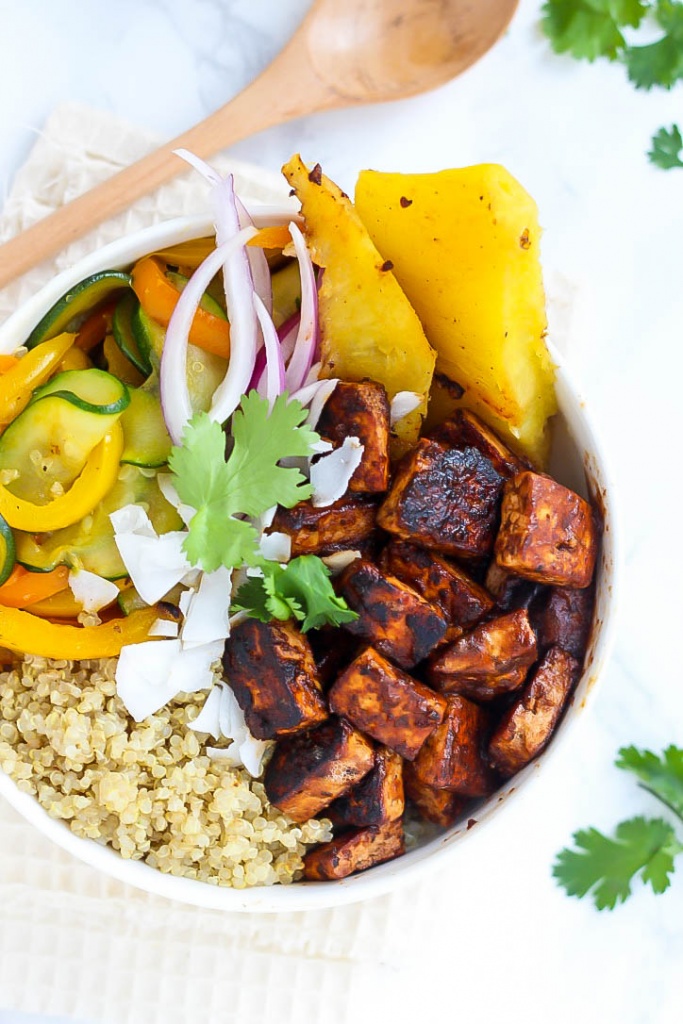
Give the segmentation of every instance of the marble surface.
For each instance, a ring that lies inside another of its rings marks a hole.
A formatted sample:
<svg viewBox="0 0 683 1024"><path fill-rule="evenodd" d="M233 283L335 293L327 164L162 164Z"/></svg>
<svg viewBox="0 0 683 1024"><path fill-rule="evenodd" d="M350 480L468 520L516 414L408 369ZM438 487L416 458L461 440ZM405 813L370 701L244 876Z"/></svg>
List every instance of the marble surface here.
<svg viewBox="0 0 683 1024"><path fill-rule="evenodd" d="M619 745L683 743L683 689L677 643L680 626L681 545L676 536L682 490L676 444L683 428L680 259L683 230L683 171L659 172L644 157L653 130L682 117L681 92L636 94L617 67L580 65L553 56L537 28L540 2L522 0L513 26L496 48L461 78L431 94L390 105L318 116L268 131L235 147L235 154L275 168L296 149L351 191L359 167L420 171L484 161L503 161L537 199L544 228L544 257L549 284L571 305L572 328L564 343L603 437L618 486L624 567L616 650L573 749L554 761L532 794L498 833L498 847L460 865L446 914L435 915L426 934L394 936L385 954L356 965L357 983L350 992L356 1021L371 1020L380 995L396 1020L410 1020L430 1002L441 1012L453 1006L472 1024L502 1017L513 1024L578 1021L629 1024L673 1024L683 1016L683 870L663 898L640 890L623 909L598 915L590 905L565 898L549 877L552 858L576 828L592 823L606 828L638 811L659 813L652 800L610 766ZM309 4L301 0L94 0L0 0L0 197L6 191L49 111L61 100L74 99L114 112L162 136L175 135L222 103L259 71L282 44Z"/></svg>

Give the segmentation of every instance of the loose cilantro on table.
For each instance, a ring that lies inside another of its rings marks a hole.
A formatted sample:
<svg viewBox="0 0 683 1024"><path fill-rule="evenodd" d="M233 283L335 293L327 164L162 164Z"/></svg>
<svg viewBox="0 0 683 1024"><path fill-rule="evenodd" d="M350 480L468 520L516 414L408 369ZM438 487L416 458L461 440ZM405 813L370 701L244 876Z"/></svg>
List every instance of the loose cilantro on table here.
<svg viewBox="0 0 683 1024"><path fill-rule="evenodd" d="M553 869L553 875L569 895L582 897L591 892L597 909L612 909L631 895L631 882L637 875L657 893L662 893L669 887L675 859L683 850L683 846L670 823L660 818L650 819L636 817L618 824L613 839L592 828L576 832L573 837L577 849L565 849L560 852ZM632 772L639 778L641 786L664 803L683 821L683 750L671 745L659 757L650 751L629 747L620 749L616 767Z"/></svg>
<svg viewBox="0 0 683 1024"><path fill-rule="evenodd" d="M356 620L359 615L349 609L345 601L334 593L330 580L330 572L319 557L311 555L296 557L284 567L274 562L261 563L263 577L253 577L240 587L235 596L233 611L243 610L261 621L266 622L272 619L286 620L292 617L301 622L301 628L304 632L327 624L336 626Z"/></svg>
<svg viewBox="0 0 683 1024"><path fill-rule="evenodd" d="M670 89L683 78L683 2L679 0L546 0L542 8L542 27L556 52L569 54L576 59L595 60L601 58L622 63L636 88L648 90L654 87ZM647 154L653 164L664 169L683 166L681 158L681 137L677 127L673 126L669 134L663 127L653 137L653 147ZM622 30L641 28L646 18L657 25L662 34L652 42L638 46L637 39L630 42Z"/></svg>
<svg viewBox="0 0 683 1024"><path fill-rule="evenodd" d="M276 504L289 507L310 496L311 487L298 469L278 465L284 458L308 456L319 436L305 424L306 412L298 401L289 401L286 395L279 396L269 410L269 401L252 392L243 398L232 419L233 448L226 459L226 436L221 426L204 413L196 414L185 429L182 446L173 448L169 461L177 492L182 502L196 509L183 546L190 562L210 572L221 566L229 568L260 563L258 530L244 518L261 515Z"/></svg>
<svg viewBox="0 0 683 1024"><path fill-rule="evenodd" d="M662 128L652 137L652 148L648 153L648 157L651 162L663 169L670 169L676 167L683 167L683 139L679 127L674 124L669 130Z"/></svg>

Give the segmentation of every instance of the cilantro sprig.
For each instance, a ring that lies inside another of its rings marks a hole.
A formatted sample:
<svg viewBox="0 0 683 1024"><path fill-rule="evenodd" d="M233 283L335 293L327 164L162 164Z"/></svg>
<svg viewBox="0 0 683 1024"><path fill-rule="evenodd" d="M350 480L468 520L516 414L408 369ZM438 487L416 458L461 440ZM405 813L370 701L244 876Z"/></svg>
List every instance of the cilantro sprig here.
<svg viewBox="0 0 683 1024"><path fill-rule="evenodd" d="M311 555L295 557L284 567L274 562L262 563L263 576L251 578L238 589L232 611L246 610L249 615L265 622L274 618L282 621L293 618L300 622L303 633L326 624L338 626L358 618L357 614L349 609L344 599L336 596L330 581L330 572L319 557Z"/></svg>
<svg viewBox="0 0 683 1024"><path fill-rule="evenodd" d="M282 459L307 456L320 437L304 423L307 413L298 402L281 395L275 400L271 411L268 401L253 391L244 397L232 418L233 448L226 459L226 436L221 426L204 413L198 413L190 421L183 434L182 445L173 448L169 460L175 486L181 501L195 509L183 547L191 563L211 572L222 566L229 568L260 563L259 534L247 517L258 517L276 504L289 508L310 496L312 489L299 469L280 465Z"/></svg>
<svg viewBox="0 0 683 1024"><path fill-rule="evenodd" d="M683 846L671 824L662 818L635 817L619 824L613 837L608 837L593 828L576 832L573 837L576 849L565 849L560 852L553 868L553 875L569 895L582 897L591 892L597 909L612 909L631 895L631 882L638 876L657 893L663 893L669 887L677 856L683 852ZM670 745L660 756L632 746L620 749L616 764L618 768L634 773L640 781L640 785L663 803L683 822L683 749Z"/></svg>
<svg viewBox="0 0 683 1024"><path fill-rule="evenodd" d="M637 89L649 90L654 87L670 89L683 78L683 2L679 0L546 0L542 8L542 27L556 53L567 53L576 59L592 61L602 58L623 64L629 79ZM674 124L669 132L664 127L654 134L648 157L653 164L663 169L683 166L681 133ZM656 25L660 35L654 41L639 44L636 32L648 21Z"/></svg>

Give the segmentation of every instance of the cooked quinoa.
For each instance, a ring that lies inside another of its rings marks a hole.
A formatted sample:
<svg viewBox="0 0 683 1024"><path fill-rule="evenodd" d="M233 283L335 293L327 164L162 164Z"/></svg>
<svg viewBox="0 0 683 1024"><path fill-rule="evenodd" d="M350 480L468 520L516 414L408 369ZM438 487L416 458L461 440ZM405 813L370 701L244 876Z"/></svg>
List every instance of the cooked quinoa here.
<svg viewBox="0 0 683 1024"><path fill-rule="evenodd" d="M269 804L262 784L243 770L226 767L220 760L201 753L204 737L188 728L205 701L205 693L182 696L140 723L134 723L117 697L114 679L116 659L70 662L27 656L10 670L0 673L0 768L13 778L21 791L33 794L53 817L65 820L75 834L113 847L125 858L141 860L163 872L235 888L291 882L300 877L303 855L310 845L331 839L331 823L324 819L297 824Z"/></svg>

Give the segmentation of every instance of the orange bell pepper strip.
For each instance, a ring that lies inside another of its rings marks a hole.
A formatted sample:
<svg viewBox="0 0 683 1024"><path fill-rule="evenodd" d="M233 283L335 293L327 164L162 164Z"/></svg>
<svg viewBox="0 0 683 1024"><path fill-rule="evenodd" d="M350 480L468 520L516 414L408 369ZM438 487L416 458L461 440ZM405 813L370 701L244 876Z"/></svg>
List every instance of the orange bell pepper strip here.
<svg viewBox="0 0 683 1024"><path fill-rule="evenodd" d="M15 495L6 487L0 484L0 513L11 527L34 533L53 531L77 522L94 509L114 485L118 476L120 460L124 445L124 435L120 422L116 421L91 453L81 473L66 492L45 505L38 505Z"/></svg>
<svg viewBox="0 0 683 1024"><path fill-rule="evenodd" d="M15 365L0 376L0 423L8 424L24 409L30 400L33 390L48 380L74 342L76 336L72 333L63 333L50 340L42 343L25 354Z"/></svg>
<svg viewBox="0 0 683 1024"><path fill-rule="evenodd" d="M118 656L123 646L139 643L153 638L149 636L149 631L158 617L158 609L152 607L134 611L128 617L116 618L96 626L80 626L51 622L23 610L0 607L0 646L18 654L30 654L55 659L76 660L105 658Z"/></svg>
<svg viewBox="0 0 683 1024"><path fill-rule="evenodd" d="M69 570L67 566L60 566L49 572L32 572L20 566L16 565L7 580L0 588L0 605L7 607L23 608L51 597L68 587Z"/></svg>
<svg viewBox="0 0 683 1024"><path fill-rule="evenodd" d="M77 347L85 352L89 351L102 341L110 329L112 319L118 300L113 300L104 304L94 311L83 323L78 332L75 343Z"/></svg>
<svg viewBox="0 0 683 1024"><path fill-rule="evenodd" d="M167 327L178 301L180 293L167 277L160 263L152 257L145 257L136 264L131 272L133 289L145 312L154 320ZM230 336L229 323L201 308L197 309L190 331L189 338L191 343L211 353L227 358L230 350L229 342Z"/></svg>

